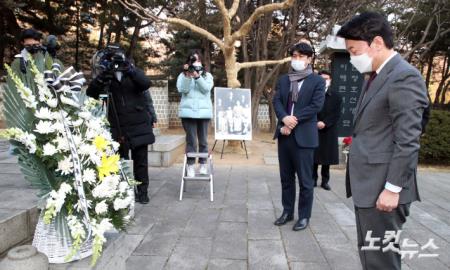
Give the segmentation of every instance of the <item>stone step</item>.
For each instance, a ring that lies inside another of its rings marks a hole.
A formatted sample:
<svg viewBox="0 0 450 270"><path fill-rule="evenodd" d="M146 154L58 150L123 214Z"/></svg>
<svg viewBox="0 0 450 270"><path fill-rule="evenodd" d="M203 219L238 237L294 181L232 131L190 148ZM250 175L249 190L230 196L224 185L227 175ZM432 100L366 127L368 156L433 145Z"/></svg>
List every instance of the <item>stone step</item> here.
<svg viewBox="0 0 450 270"><path fill-rule="evenodd" d="M149 166L156 167L168 167L172 165L178 158L184 154L185 150L185 135L161 135L156 137L156 140L154 144L149 146L148 151L148 158Z"/></svg>
<svg viewBox="0 0 450 270"><path fill-rule="evenodd" d="M35 228L39 214L39 210L35 207L27 209L12 209L0 208L0 254L6 253L10 249L16 246L30 241L33 237Z"/></svg>

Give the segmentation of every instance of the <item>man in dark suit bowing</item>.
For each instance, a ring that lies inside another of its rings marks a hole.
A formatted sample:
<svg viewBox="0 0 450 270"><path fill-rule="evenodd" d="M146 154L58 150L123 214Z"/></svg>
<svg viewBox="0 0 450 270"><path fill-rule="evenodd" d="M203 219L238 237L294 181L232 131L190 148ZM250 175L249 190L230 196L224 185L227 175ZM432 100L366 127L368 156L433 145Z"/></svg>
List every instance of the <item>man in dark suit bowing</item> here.
<svg viewBox="0 0 450 270"><path fill-rule="evenodd" d="M276 87L276 93L273 99L274 108L278 119L278 123L274 137L278 139L278 153L282 191L283 214L273 224L278 225L284 225L289 221L293 220L296 194L295 174L297 174L300 188L298 207L298 220L292 229L296 231L304 229L308 226L312 211L314 183L312 175L314 156L314 150L318 145L317 113L321 110L324 102L325 82L321 76L313 73L311 65L313 51L309 43L301 42L292 47L289 51L291 58L291 68L288 74L282 75L278 80Z"/></svg>
<svg viewBox="0 0 450 270"><path fill-rule="evenodd" d="M364 83L353 120L354 128L349 155L346 181L347 197L352 196L355 208L358 246L361 263L364 270L391 269L401 269L400 239L398 239L409 212L410 203L420 199L417 186L416 171L420 145L419 141L422 130L422 119L424 110L428 105L427 90L421 73L402 58L394 49L393 31L387 19L381 13L365 12L354 17L342 26L336 35L345 38L346 48L350 55L350 62L359 72L370 74L370 78ZM386 237L389 232L396 235L395 239ZM374 244L371 239L385 239Z"/></svg>

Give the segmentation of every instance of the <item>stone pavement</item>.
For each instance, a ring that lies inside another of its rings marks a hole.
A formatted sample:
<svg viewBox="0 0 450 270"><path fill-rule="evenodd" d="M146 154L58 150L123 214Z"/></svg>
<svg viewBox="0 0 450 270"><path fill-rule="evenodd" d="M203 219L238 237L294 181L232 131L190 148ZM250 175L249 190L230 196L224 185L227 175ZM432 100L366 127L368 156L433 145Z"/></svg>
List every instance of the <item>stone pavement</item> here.
<svg viewBox="0 0 450 270"><path fill-rule="evenodd" d="M145 206L137 205L135 222L113 247L120 255L105 255L108 267L97 267L97 269L157 270L162 269L230 269L252 269L258 270L271 269L304 269L308 270L325 269L361 269L356 247L356 234L352 202L344 196L344 170L332 170L331 192L318 188L315 192L314 207L310 227L300 232L291 231L293 221L282 227L273 226L273 221L281 213L280 186L277 166L246 166L244 162L240 165L215 165L215 202L209 202L209 185L204 182L188 182L183 201L178 201L181 167L180 163L168 168L149 168L151 202ZM439 257L419 258L417 254L411 259L405 259L403 269L432 270L450 269L450 192L450 171L419 170L419 186L423 201L411 206L411 215L406 224L403 237L411 239L410 244L418 243L418 247L408 249L417 251L432 238L439 249L435 250L429 248L419 253L431 255L438 253ZM33 212L37 199L21 175L13 159L7 159L0 163L0 237L13 241L2 228L11 228L5 223L12 222L24 225L16 230L24 239L33 234L27 224L32 223ZM28 218L28 223L19 220ZM113 254L110 248L107 253ZM7 222L1 223L2 218Z"/></svg>
<svg viewBox="0 0 450 270"><path fill-rule="evenodd" d="M178 201L181 165L178 164L169 168L150 168L151 181L150 185L151 199L149 204L145 206L138 205L135 223L127 233L131 235L142 235L142 240L126 262L126 269L253 269L257 270L270 269L304 269L308 270L325 269L361 269L356 246L356 233L352 201L345 198L344 170L332 170L331 193L320 188L316 189L313 213L310 225L305 231L295 232L291 230L293 222L281 227L274 226L273 221L281 213L280 188L277 166L220 165L215 167L215 201L210 203L208 184L200 182L188 182L183 201ZM413 204L409 218L402 236L411 240L407 244L418 244L418 247L406 249L420 251L420 254L438 254L438 257L418 258L418 253L411 259L404 259L403 269L450 269L450 204L448 198L450 191L450 172L429 171L419 170L419 185L423 202ZM430 238L434 238L434 243L439 249L420 249Z"/></svg>

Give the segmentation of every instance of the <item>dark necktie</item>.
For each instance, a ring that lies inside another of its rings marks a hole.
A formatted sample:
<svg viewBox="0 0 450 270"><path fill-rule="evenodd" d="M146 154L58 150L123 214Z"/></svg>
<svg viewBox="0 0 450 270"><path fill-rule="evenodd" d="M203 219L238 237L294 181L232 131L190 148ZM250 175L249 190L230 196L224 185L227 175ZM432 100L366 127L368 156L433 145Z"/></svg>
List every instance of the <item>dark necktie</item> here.
<svg viewBox="0 0 450 270"><path fill-rule="evenodd" d="M375 78L376 78L377 74L376 72L372 72L370 75L369 79L368 80L362 96L362 100L364 100L365 97L372 82Z"/></svg>
<svg viewBox="0 0 450 270"><path fill-rule="evenodd" d="M373 80L376 78L377 74L376 72L372 72L370 75L369 79L368 79L366 87L365 92L367 92Z"/></svg>

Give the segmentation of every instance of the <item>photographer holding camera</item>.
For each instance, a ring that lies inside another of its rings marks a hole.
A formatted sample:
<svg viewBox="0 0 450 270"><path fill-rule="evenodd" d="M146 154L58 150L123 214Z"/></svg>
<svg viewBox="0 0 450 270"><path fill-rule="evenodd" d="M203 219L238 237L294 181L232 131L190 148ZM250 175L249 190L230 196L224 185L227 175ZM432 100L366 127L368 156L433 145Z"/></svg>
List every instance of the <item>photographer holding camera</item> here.
<svg viewBox="0 0 450 270"><path fill-rule="evenodd" d="M59 45L55 36L53 35L49 35L46 40L46 46L43 46L41 42L42 38L42 33L32 28L30 28L22 31L20 38L20 41L23 47L22 51L16 55L14 60L11 65L12 70L19 76L24 83L27 82L26 76L27 70L27 66L29 66L30 56L35 60L39 57L43 57L44 61L34 61L39 70L52 69L52 64L57 63L60 67L62 72L63 68L62 63L56 57L56 53L59 48Z"/></svg>
<svg viewBox="0 0 450 270"><path fill-rule="evenodd" d="M183 127L186 133L186 152L195 152L208 153L208 148L207 140L208 134L208 126L209 122L212 117L212 104L210 94L214 84L212 75L204 69L201 60L201 55L198 51L194 51L189 56L183 68L183 72L178 76L177 83L178 92L182 94L181 102L179 106L179 117L181 118ZM194 169L195 158L188 158L187 177L195 177L195 167ZM207 174L208 172L205 159L200 159L199 174ZM199 148L197 152L197 142L198 141Z"/></svg>
<svg viewBox="0 0 450 270"><path fill-rule="evenodd" d="M149 180L148 171L148 144L153 144L155 140L153 129L157 121L156 115L152 104L151 97L148 90L151 85L150 80L141 69L136 68L125 56L124 51L120 46L114 45L108 45L106 49L100 53L99 65L94 67L100 69L99 73L90 84L86 92L88 96L99 99L100 94L108 94L108 118L111 128L113 139L120 143L119 152L122 158L129 159L129 152L131 149L135 180L142 183L137 186L136 201L145 204L149 202L148 191Z"/></svg>

